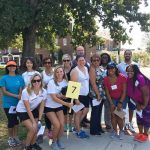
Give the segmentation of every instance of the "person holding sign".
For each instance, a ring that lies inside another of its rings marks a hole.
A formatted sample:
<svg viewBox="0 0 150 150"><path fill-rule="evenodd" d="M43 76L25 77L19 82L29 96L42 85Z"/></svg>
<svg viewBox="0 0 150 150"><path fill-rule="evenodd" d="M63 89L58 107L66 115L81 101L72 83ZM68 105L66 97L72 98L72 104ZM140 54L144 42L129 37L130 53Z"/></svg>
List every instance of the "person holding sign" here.
<svg viewBox="0 0 150 150"><path fill-rule="evenodd" d="M72 107L72 104L66 102L62 100L66 98L61 94L61 92L62 88L67 86L67 82L65 73L62 66L57 66L54 70L54 77L53 79L49 81L47 88L48 97L47 97L45 105L45 112L48 118L51 122L53 126L53 141L51 146L52 150L56 150L63 149L65 148L63 142L62 144L61 138L63 134L64 130L64 120L63 105L67 106L68 107Z"/></svg>
<svg viewBox="0 0 150 150"><path fill-rule="evenodd" d="M32 149L39 150L43 149L36 143L37 134L37 130L38 126L42 126L41 125L40 119L41 120L44 109L44 103L46 99L47 95L47 94L46 90L43 88L42 83L42 79L40 75L38 74L34 74L31 78L31 80L27 87L23 90L22 94L21 99L18 104L16 110L19 118L22 123L26 128L28 130L27 134L26 143L24 150L30 150Z"/></svg>
<svg viewBox="0 0 150 150"><path fill-rule="evenodd" d="M123 126L123 118L119 118L121 117L115 114L117 113L113 113L116 112L120 113L124 110L121 110L126 108L126 104L124 100L126 95L126 79L123 75L119 73L115 63L113 62L109 62L107 66L107 75L104 79L104 83L106 91L106 94L110 103L111 111L111 119L113 130L111 134L111 138L115 138L113 137L117 136L117 125L118 125L120 130L119 135L120 140L122 140L124 135Z"/></svg>
<svg viewBox="0 0 150 150"><path fill-rule="evenodd" d="M22 89L23 89L25 84L23 78L18 73L17 65L15 61L11 60L6 63L6 69L5 67L6 73L7 74L3 76L0 81L0 86L2 90L3 95L2 98L2 107L3 107L8 120L8 126L7 124L8 130L8 135L9 137L8 142L9 146L16 146L20 144L21 144L21 142L18 138L18 126L19 122L17 118L16 110L16 106L17 106L19 99L20 101L21 95Z"/></svg>
<svg viewBox="0 0 150 150"><path fill-rule="evenodd" d="M91 114L90 129L90 134L95 135L100 135L100 134L105 132L102 130L101 123L102 108L103 106L104 100L106 100L106 96L104 86L104 78L106 73L105 72L100 65L100 56L98 54L94 54L91 58L91 63L89 75L90 75L90 84L91 82L90 91L90 95L92 99L92 110ZM94 100L97 101L99 101L99 105L95 105L94 107Z"/></svg>
<svg viewBox="0 0 150 150"><path fill-rule="evenodd" d="M82 54L80 57L80 55L76 57L77 65L71 72L71 81L73 81L81 83L81 85L79 99L75 100L75 104L79 105L81 102L85 107L79 111L75 113L74 117L75 129L74 129L78 137L82 138L86 138L89 137L85 132L80 129L80 124L83 119L87 114L89 110L89 98L90 100L89 95L89 76L87 67L85 67L85 62L86 62L84 57Z"/></svg>
<svg viewBox="0 0 150 150"><path fill-rule="evenodd" d="M137 65L135 64L130 64L126 69L128 77L127 82L127 92L128 96L130 96L133 100L136 105L137 113L136 115L137 119L137 123L139 130L139 134L134 137L134 139L140 142L146 142L148 139L148 131L150 127L150 80L145 76L141 73Z"/></svg>

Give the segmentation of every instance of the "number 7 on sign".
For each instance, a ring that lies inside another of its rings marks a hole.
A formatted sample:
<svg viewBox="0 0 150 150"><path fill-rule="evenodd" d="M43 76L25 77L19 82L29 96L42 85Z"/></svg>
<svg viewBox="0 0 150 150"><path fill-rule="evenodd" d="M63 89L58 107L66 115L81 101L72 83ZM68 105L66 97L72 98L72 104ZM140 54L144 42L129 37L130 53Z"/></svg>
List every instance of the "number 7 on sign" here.
<svg viewBox="0 0 150 150"><path fill-rule="evenodd" d="M67 98L76 99L78 99L80 92L81 83L70 81L69 81L66 95Z"/></svg>

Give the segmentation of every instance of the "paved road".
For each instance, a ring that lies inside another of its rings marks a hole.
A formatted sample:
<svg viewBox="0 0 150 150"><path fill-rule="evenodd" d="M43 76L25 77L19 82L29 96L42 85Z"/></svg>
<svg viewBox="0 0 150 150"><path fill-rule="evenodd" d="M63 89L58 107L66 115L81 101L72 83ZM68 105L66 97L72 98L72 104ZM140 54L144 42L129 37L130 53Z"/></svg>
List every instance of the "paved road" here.
<svg viewBox="0 0 150 150"><path fill-rule="evenodd" d="M65 133L63 137L63 141L64 141L66 147L65 150L149 150L150 148L150 142L143 143L139 143L139 142L133 140L133 136L131 136L125 135L125 136L124 140L120 140L117 138L116 138L112 140L109 136L109 134L111 133L107 132L102 135L98 136L90 136L90 138L88 139L82 139L78 138L74 135L72 133L68 135ZM43 150L47 150L51 149L49 145L49 141L47 137L45 137L44 142L41 146L42 146Z"/></svg>

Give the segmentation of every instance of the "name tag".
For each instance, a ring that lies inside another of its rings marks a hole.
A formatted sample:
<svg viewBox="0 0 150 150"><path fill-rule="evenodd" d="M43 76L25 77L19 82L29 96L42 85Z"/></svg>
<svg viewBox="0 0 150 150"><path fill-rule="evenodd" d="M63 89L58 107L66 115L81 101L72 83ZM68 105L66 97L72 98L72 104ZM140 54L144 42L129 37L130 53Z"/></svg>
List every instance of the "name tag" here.
<svg viewBox="0 0 150 150"><path fill-rule="evenodd" d="M112 90L116 90L117 89L117 85L112 85L111 88Z"/></svg>
<svg viewBox="0 0 150 150"><path fill-rule="evenodd" d="M139 81L136 80L135 83L136 88L139 84Z"/></svg>

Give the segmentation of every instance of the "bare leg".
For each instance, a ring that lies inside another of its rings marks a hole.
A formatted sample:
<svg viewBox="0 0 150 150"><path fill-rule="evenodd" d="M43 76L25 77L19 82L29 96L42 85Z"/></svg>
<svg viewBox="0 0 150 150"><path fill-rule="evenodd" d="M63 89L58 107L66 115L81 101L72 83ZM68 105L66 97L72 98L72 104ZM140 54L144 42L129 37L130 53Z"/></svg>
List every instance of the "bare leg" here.
<svg viewBox="0 0 150 150"><path fill-rule="evenodd" d="M64 129L64 116L63 111L60 111L55 114L57 115L60 125L60 127L58 135L58 139L63 135Z"/></svg>
<svg viewBox="0 0 150 150"><path fill-rule="evenodd" d="M37 131L32 125L32 123L30 119L23 121L23 125L27 128L28 131L26 141L26 146L28 146L32 144L32 140L33 140L37 132Z"/></svg>
<svg viewBox="0 0 150 150"><path fill-rule="evenodd" d="M121 117L116 116L117 123L121 132L122 129L123 131L124 123L123 119L119 118Z"/></svg>
<svg viewBox="0 0 150 150"><path fill-rule="evenodd" d="M74 118L75 127L78 132L80 131L80 121L81 119L82 111L78 111L80 112L75 113Z"/></svg>
<svg viewBox="0 0 150 150"><path fill-rule="evenodd" d="M53 140L54 142L57 141L58 136L60 128L60 123L55 112L49 112L46 114L48 118L51 122L53 126Z"/></svg>
<svg viewBox="0 0 150 150"><path fill-rule="evenodd" d="M117 132L117 120L115 119L117 119L115 114L111 114L111 118L112 126L115 132Z"/></svg>

